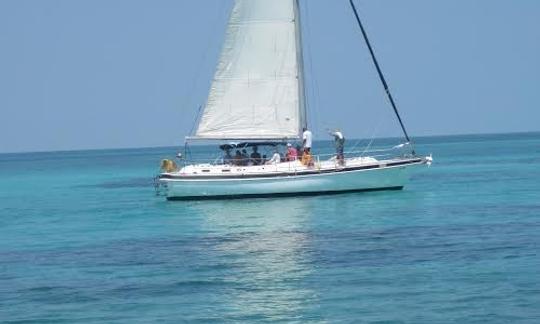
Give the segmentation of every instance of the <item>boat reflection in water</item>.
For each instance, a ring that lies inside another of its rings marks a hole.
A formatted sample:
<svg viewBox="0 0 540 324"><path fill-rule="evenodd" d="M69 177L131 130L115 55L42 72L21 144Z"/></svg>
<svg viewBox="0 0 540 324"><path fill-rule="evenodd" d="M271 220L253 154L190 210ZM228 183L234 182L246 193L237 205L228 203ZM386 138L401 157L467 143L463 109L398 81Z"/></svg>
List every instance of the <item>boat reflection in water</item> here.
<svg viewBox="0 0 540 324"><path fill-rule="evenodd" d="M215 239L215 244L212 244L211 258L222 267L223 280L231 284L233 288L226 294L226 307L236 319L247 318L290 319L305 312L306 305L313 304L316 293L308 289L305 281L311 272L312 263L309 256L310 246L310 237L306 230L310 225L309 200L289 199L264 199L211 202L196 202L189 208L201 214L201 231L211 236L211 240Z"/></svg>

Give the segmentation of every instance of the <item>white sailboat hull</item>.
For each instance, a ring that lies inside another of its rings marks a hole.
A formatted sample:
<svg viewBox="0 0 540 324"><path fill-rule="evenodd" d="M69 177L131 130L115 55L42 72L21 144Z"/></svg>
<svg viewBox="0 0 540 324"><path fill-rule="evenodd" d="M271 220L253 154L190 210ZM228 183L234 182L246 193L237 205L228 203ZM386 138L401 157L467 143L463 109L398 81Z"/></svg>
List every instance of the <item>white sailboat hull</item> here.
<svg viewBox="0 0 540 324"><path fill-rule="evenodd" d="M409 169L417 165L425 163L424 159L415 162L393 166L379 166L375 168L337 169L333 171L300 175L292 175L215 179L186 179L179 178L160 179L166 187L167 197L170 200L193 199L207 199L253 197L268 197L325 194L359 191L402 189L408 179Z"/></svg>

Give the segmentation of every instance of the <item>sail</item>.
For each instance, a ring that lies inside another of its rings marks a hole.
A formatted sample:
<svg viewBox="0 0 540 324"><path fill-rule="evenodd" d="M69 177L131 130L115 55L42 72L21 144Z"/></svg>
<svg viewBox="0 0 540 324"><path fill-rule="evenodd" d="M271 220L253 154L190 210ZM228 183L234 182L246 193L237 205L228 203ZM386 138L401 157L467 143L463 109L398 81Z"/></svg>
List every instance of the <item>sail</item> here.
<svg viewBox="0 0 540 324"><path fill-rule="evenodd" d="M300 33L297 0L236 0L229 20L224 43L207 101L194 137L198 139L275 139L298 138L305 123L304 95Z"/></svg>

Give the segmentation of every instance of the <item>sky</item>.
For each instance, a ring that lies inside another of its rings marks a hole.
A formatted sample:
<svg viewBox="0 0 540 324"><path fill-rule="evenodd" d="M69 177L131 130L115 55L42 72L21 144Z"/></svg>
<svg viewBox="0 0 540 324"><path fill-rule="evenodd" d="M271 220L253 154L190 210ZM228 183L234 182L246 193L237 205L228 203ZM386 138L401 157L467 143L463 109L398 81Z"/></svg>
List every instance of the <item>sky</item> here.
<svg viewBox="0 0 540 324"><path fill-rule="evenodd" d="M199 105L204 104L222 42L232 0L0 0L0 152L16 152L182 145L194 124ZM360 14L410 136L540 131L540 1L534 0L356 0ZM369 138L375 136L399 136L400 130L377 76L347 0L301 0L302 24L306 70L309 122L316 139L325 139L324 128L341 128L348 138Z"/></svg>

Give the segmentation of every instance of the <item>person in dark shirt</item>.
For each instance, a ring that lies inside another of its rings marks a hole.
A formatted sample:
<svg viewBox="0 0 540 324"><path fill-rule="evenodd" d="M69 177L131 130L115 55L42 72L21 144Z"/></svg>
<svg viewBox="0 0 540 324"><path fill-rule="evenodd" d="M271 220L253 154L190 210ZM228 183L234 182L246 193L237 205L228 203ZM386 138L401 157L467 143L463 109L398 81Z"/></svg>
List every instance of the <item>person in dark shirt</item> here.
<svg viewBox="0 0 540 324"><path fill-rule="evenodd" d="M231 149L227 148L225 149L225 153L223 157L223 164L232 164L233 160L233 158L230 152L230 150Z"/></svg>
<svg viewBox="0 0 540 324"><path fill-rule="evenodd" d="M261 163L261 156L259 152L258 154L258 148L257 146L253 146L253 151L250 157L252 165L260 165Z"/></svg>
<svg viewBox="0 0 540 324"><path fill-rule="evenodd" d="M236 150L235 156L234 157L233 164L236 166L241 166L242 164L242 155L240 151L241 150Z"/></svg>
<svg viewBox="0 0 540 324"><path fill-rule="evenodd" d="M241 157L242 155L242 161L241 165L243 166L247 166L249 161L249 157L247 153L247 151L248 150L244 149L242 151Z"/></svg>

